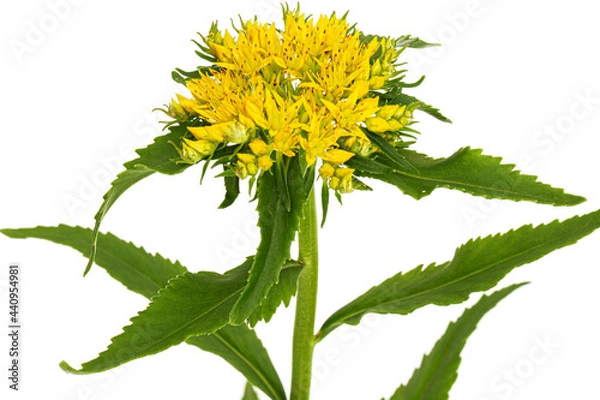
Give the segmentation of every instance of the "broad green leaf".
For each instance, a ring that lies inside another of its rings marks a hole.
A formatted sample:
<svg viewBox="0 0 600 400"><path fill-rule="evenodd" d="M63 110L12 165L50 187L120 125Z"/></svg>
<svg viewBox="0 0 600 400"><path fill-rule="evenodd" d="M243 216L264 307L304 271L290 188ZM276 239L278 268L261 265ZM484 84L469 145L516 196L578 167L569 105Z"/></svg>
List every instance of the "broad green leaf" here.
<svg viewBox="0 0 600 400"><path fill-rule="evenodd" d="M290 248L298 228L302 210L302 206L306 198L303 179L298 157L294 157L288 161L286 180L281 179L269 172L264 173L258 182L257 192L258 202L257 208L259 215L258 225L261 233L261 240L248 279L248 284L232 310L231 317L231 323L235 325L243 323L263 302L272 286L277 283L283 263L290 258ZM289 200L289 209L286 205Z"/></svg>
<svg viewBox="0 0 600 400"><path fill-rule="evenodd" d="M99 249L97 254L96 263L107 271L113 278L122 283L129 289L148 298L152 297L174 277L187 270L177 262L172 262L158 255L151 255L130 243L121 240L109 233L105 234L100 233L98 239ZM272 398L277 399L285 398L283 388L268 355L254 332L245 326L226 326L213 334L188 338L188 343L219 355L241 372L256 386ZM42 227L22 229L5 229L1 232L12 238L36 238L49 240L53 242L71 247L87 256L91 234L91 229L61 225L57 227ZM293 267L282 271L281 282L289 282L291 277L297 274L297 264L289 264ZM279 304L283 299L276 301L269 298L269 302Z"/></svg>
<svg viewBox="0 0 600 400"><path fill-rule="evenodd" d="M416 173L395 168L395 164L382 157L373 160L362 158L355 161L354 157L347 162L348 166L355 168L357 175L378 179L398 187L401 191L415 199L419 199L428 195L437 188L455 189L474 195L490 198L506 199L516 201L525 200L544 204L561 205L576 205L586 200L582 197L565 193L563 189L555 188L537 181L535 176L521 174L512 164L501 164L501 158L483 155L481 150L467 147L459 150L448 158L438 159L433 159L411 150L397 149L397 152L420 172Z"/></svg>
<svg viewBox="0 0 600 400"><path fill-rule="evenodd" d="M557 249L573 244L600 227L600 210L585 215L573 217L562 222L557 221L535 227L528 225L508 232L469 241L457 249L452 261L439 265L433 264L424 269L422 265L406 273L399 273L373 288L340 309L327 319L318 335L318 341L322 339L342 324L357 325L366 313L395 314L408 314L419 308L429 304L442 305L456 304L467 300L471 293L485 291L493 287L505 276L516 267L532 262Z"/></svg>
<svg viewBox="0 0 600 400"><path fill-rule="evenodd" d="M63 361L60 365L65 371L78 374L86 374L104 371L136 359L163 351L184 341L192 336L210 334L227 325L230 311L244 287L252 259L248 259L242 265L221 275L213 272L183 273L170 280L167 286L155 295L146 309L130 320L131 324L125 327L120 335L113 338L107 349L96 358L83 364L79 370L73 368Z"/></svg>
<svg viewBox="0 0 600 400"><path fill-rule="evenodd" d="M168 281L178 275L187 271L179 262L171 262L158 254L152 255L128 242L124 241L109 233L98 235L98 251L95 263L106 270L108 274L131 290L144 296L150 298L167 285ZM239 371L255 386L260 389L273 399L285 399L285 392L268 354L257 337L254 331L243 325L234 327L228 325L210 335L196 336L186 339L187 343L213 353L223 358ZM91 229L61 225L56 227L43 227L19 229L5 229L0 231L11 238L37 238L68 246L87 256L91 237ZM295 274L297 264L289 263L292 268L286 273L287 277ZM286 281L283 274L287 269L282 270L282 281Z"/></svg>
<svg viewBox="0 0 600 400"><path fill-rule="evenodd" d="M251 384L249 383L247 383L242 400L259 400L259 399Z"/></svg>
<svg viewBox="0 0 600 400"><path fill-rule="evenodd" d="M85 270L84 275L88 273L93 263L97 250L97 239L100 226L103 219L108 211L120 196L133 185L156 172L172 175L183 172L190 165L175 162L179 157L173 143L178 144L181 137L187 133L187 128L184 126L170 126L170 133L156 138L154 142L145 148L136 150L139 157L124 164L126 170L120 173L112 183L111 187L108 192L104 195L104 200L100 208L95 217L96 221L92 235L92 239L88 265Z"/></svg>
<svg viewBox="0 0 600 400"><path fill-rule="evenodd" d="M448 400L449 392L458 375L458 370L461 360L460 354L465 346L468 338L473 333L482 317L493 308L503 299L515 290L525 284L516 284L498 291L488 296L484 295L474 306L466 310L460 318L455 322L450 323L445 333L436 344L430 353L424 357L420 367L416 369L408 383L400 387L389 400Z"/></svg>

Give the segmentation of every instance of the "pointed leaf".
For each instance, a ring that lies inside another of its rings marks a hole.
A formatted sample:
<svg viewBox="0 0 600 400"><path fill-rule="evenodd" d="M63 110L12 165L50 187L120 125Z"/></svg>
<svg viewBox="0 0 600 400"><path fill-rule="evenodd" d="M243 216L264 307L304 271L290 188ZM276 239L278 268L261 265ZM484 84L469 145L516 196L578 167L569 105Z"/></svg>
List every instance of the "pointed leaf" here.
<svg viewBox="0 0 600 400"><path fill-rule="evenodd" d="M224 181L226 192L223 202L219 205L218 209L223 209L228 207L234 203L240 193L239 178L236 176L225 176Z"/></svg>
<svg viewBox="0 0 600 400"><path fill-rule="evenodd" d="M388 158L388 161L392 163L394 167L392 168L414 173L419 174L419 172L402 154L398 152L396 148L392 145L380 135L363 128L362 130L370 141L377 146L384 156Z"/></svg>
<svg viewBox="0 0 600 400"><path fill-rule="evenodd" d="M232 310L231 323L235 325L243 323L263 302L272 286L277 283L282 266L290 257L290 247L298 229L302 208L306 195L303 190L304 186L298 156L290 160L286 181L279 179L269 172L264 173L259 180L257 189L259 218L258 223L261 234L261 240L248 279L248 283L242 294ZM281 182L285 182L286 188L281 188ZM286 204L289 199L289 212ZM289 195L285 192L289 191Z"/></svg>
<svg viewBox="0 0 600 400"><path fill-rule="evenodd" d="M404 35L396 39L396 48L423 48L439 46L441 45L437 43L432 43L426 42L417 37L413 37L410 35Z"/></svg>
<svg viewBox="0 0 600 400"><path fill-rule="evenodd" d="M555 188L537 181L535 176L521 174L512 164L501 164L501 158L483 155L481 150L467 147L459 150L448 158L440 159L433 159L414 151L403 149L397 149L398 153L417 169L420 173L413 173L395 168L394 164L381 156L376 160L361 159L356 165L351 158L347 163L349 167L355 168L358 175L374 178L396 186L406 194L414 198L419 199L428 195L437 188L446 188L459 190L474 195L490 198L506 199L516 201L525 200L544 204L561 205L576 205L586 200L582 197L565 193L563 189ZM383 172L385 166L395 170L392 172Z"/></svg>
<svg viewBox="0 0 600 400"><path fill-rule="evenodd" d="M96 263L107 271L110 276L124 285L130 290L149 298L155 295L159 289L165 287L168 281L178 275L188 271L178 261L172 262L158 254L154 255L149 254L142 248L137 247L131 243L122 240L110 233L105 234L101 233L98 236L98 251L96 257ZM42 227L15 229L4 229L0 231L9 237L22 239L27 238L35 238L48 240L55 243L68 246L87 256L89 251L92 231L87 228L60 225L55 227Z"/></svg>
<svg viewBox="0 0 600 400"><path fill-rule="evenodd" d="M469 241L457 249L452 261L440 265L432 264L424 269L420 266L406 273L399 273L371 289L334 313L323 325L318 336L319 341L342 324L356 325L366 313L395 314L408 314L419 308L429 304L442 305L458 304L468 299L471 293L485 291L493 287L505 276L516 267L532 262L557 249L574 243L600 227L600 210L585 215L573 217L562 222L557 221L535 227L528 225L505 233Z"/></svg>
<svg viewBox="0 0 600 400"><path fill-rule="evenodd" d="M247 383L242 400L259 400L259 399L251 384L249 383Z"/></svg>
<svg viewBox="0 0 600 400"><path fill-rule="evenodd" d="M415 370L411 378L407 384L400 387L389 400L448 400L449 392L458 375L458 370L461 360L460 354L465 346L468 338L473 333L482 317L499 303L505 297L524 284L517 284L498 291L488 296L484 295L474 306L466 310L460 318L455 322L450 323L445 333L429 354L424 357L421 366Z"/></svg>
<svg viewBox="0 0 600 400"><path fill-rule="evenodd" d="M179 262L172 262L158 254L152 255L128 242L124 241L109 233L98 235L98 250L96 261L98 266L105 269L111 276L129 289L146 297L150 298L167 285L168 281L178 275L187 271ZM246 377L255 386L263 391L272 399L281 400L286 398L282 383L265 349L253 330L244 325L234 327L228 325L210 335L189 337L185 342L223 358ZM56 227L43 227L19 229L5 229L0 231L11 238L37 238L68 246L87 256L91 238L91 229L61 225ZM292 275L297 268L292 267L287 275ZM287 278L281 278L284 283Z"/></svg>
<svg viewBox="0 0 600 400"><path fill-rule="evenodd" d="M148 307L131 320L131 324L125 327L120 335L113 338L109 347L96 358L83 364L79 370L73 368L63 361L60 365L65 371L78 374L84 374L105 371L132 360L157 353L179 344L192 336L213 333L227 324L229 312L244 287L248 271L253 259L249 259L240 266L222 275L210 272L190 273L186 272L172 279L166 288L162 289L151 301Z"/></svg>
<svg viewBox="0 0 600 400"><path fill-rule="evenodd" d="M101 222L108 211L120 196L133 185L156 172L172 175L183 172L190 165L175 162L180 157L172 143L179 143L181 137L187 133L187 128L184 126L170 126L170 133L156 138L154 142L145 148L136 150L139 157L124 164L126 170L120 173L112 183L112 185L108 192L104 195L104 200L100 208L95 217L96 222L92 235L92 241L89 259L84 275L89 271L94 261L97 249L97 238Z"/></svg>

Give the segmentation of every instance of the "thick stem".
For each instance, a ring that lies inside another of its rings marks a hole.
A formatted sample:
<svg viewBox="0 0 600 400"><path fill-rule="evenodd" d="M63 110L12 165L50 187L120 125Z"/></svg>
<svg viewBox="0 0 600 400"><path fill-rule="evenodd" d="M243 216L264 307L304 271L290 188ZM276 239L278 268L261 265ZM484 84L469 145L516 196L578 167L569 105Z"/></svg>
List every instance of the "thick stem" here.
<svg viewBox="0 0 600 400"><path fill-rule="evenodd" d="M315 344L314 329L318 280L318 228L315 195L313 190L309 196L303 208L303 218L300 223L299 236L299 260L304 266L298 280L298 292L296 298L296 311L293 342L293 354L291 400L308 400L310 396L310 391L312 372L312 365L313 349Z"/></svg>

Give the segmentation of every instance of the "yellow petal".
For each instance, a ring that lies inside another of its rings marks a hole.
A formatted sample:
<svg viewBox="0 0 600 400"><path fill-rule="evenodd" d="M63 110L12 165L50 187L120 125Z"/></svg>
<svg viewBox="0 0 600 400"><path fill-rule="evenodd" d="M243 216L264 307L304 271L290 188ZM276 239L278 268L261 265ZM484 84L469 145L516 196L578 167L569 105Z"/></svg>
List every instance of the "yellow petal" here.
<svg viewBox="0 0 600 400"><path fill-rule="evenodd" d="M323 160L328 162L334 165L338 165L343 163L349 160L354 154L348 151L340 149L331 149L323 154L321 157Z"/></svg>

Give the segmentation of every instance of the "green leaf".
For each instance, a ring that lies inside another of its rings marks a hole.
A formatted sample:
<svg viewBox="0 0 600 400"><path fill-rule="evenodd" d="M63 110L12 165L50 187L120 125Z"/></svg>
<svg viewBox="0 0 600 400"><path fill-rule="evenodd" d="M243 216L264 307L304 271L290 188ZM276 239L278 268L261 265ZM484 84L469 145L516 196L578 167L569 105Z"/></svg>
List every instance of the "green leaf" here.
<svg viewBox="0 0 600 400"><path fill-rule="evenodd" d="M145 148L136 150L139 157L124 164L126 170L119 174L109 190L104 196L104 200L100 208L95 217L96 221L92 235L92 239L88 265L86 267L84 275L88 273L94 261L97 250L97 239L100 226L103 219L110 208L121 195L133 185L156 172L172 175L180 173L190 166L189 164L175 163L179 156L175 148L172 143L179 143L181 137L187 133L187 128L184 126L169 126L170 133L156 138L154 142Z"/></svg>
<svg viewBox="0 0 600 400"><path fill-rule="evenodd" d="M225 176L224 181L226 192L223 202L219 205L219 209L223 209L228 207L233 204L239 195L240 191L239 178L236 176Z"/></svg>
<svg viewBox="0 0 600 400"><path fill-rule="evenodd" d="M272 363L267 352L253 330L244 325L235 326L227 325L214 334L210 335L196 336L188 338L186 342L196 346L203 350L219 355L244 375L253 385L261 390L272 399L279 400L285 400L286 396L284 388Z"/></svg>
<svg viewBox="0 0 600 400"><path fill-rule="evenodd" d="M131 320L131 324L125 327L120 335L114 337L107 349L96 358L83 364L79 370L73 368L63 361L60 366L65 371L78 374L85 374L104 371L136 359L157 353L179 344L192 336L210 334L225 326L228 322L229 313L244 287L248 271L252 263L252 259L248 259L242 265L221 275L214 272L184 273L170 280L168 285L152 298L148 307Z"/></svg>
<svg viewBox="0 0 600 400"><path fill-rule="evenodd" d="M247 382L242 400L259 400L259 399L251 384Z"/></svg>
<svg viewBox="0 0 600 400"><path fill-rule="evenodd" d="M304 186L301 169L296 156L289 162L286 184L287 188L281 188L281 179L278 185L278 178L269 172L264 173L259 180L257 190L258 204L257 208L259 215L258 225L261 233L261 240L248 279L248 284L232 310L231 317L231 323L235 325L243 323L263 302L272 286L277 283L282 266L290 257L290 248L298 228L302 210L302 205L306 199L306 195L303 190ZM290 201L289 212L286 204L287 200ZM285 192L289 191L289 195Z"/></svg>
<svg viewBox="0 0 600 400"><path fill-rule="evenodd" d="M130 290L150 298L167 285L168 281L178 275L187 271L179 262L172 262L158 254L152 255L128 242L124 241L109 233L98 235L98 250L96 261L98 266L105 269L107 273ZM243 325L234 327L228 325L210 335L188 337L186 342L203 350L211 352L223 358L246 377L255 386L263 391L272 399L281 400L286 398L283 386L266 351L254 331ZM11 238L36 238L43 239L71 247L86 256L89 250L91 235L91 229L61 225L56 227L43 227L19 229L5 229L0 231ZM299 268L291 267L289 275ZM298 265L290 263L290 266ZM287 278L281 278L285 282Z"/></svg>
<svg viewBox="0 0 600 400"><path fill-rule="evenodd" d="M98 236L98 245L99 249L96 256L96 263L107 271L109 275L126 286L130 290L149 298L155 295L172 278L187 271L178 261L172 262L158 254L152 255L129 242L124 241L109 233L105 234L101 233ZM85 256L88 255L91 237L91 230L87 228L60 225L55 227L42 227L15 229L4 229L0 231L7 236L15 239L36 238L46 240L73 248Z"/></svg>
<svg viewBox="0 0 600 400"><path fill-rule="evenodd" d="M248 322L252 327L262 320L268 323L282 302L287 307L292 297L296 294L298 278L303 268L302 264L295 262L288 262L283 267L280 274L278 283L272 287L263 303L248 317Z"/></svg>
<svg viewBox="0 0 600 400"><path fill-rule="evenodd" d="M424 357L420 367L416 369L408 383L400 387L389 400L448 400L449 392L458 375L458 370L461 360L460 355L469 337L474 331L482 317L493 308L503 299L515 290L525 284L517 284L498 291L488 296L484 295L474 306L466 310L460 318L455 322L450 323L445 333L429 354Z"/></svg>
<svg viewBox="0 0 600 400"><path fill-rule="evenodd" d="M585 201L583 197L564 193L563 189L555 188L537 181L537 177L530 175L525 175L514 169L514 164L501 164L501 158L483 155L481 150L467 147L459 150L449 157L440 159L433 159L411 150L397 148L397 152L418 170L419 174L397 169L393 163L382 157L372 160L360 160L364 165L353 162L354 157L346 163L356 170L357 175L378 179L398 187L401 191L415 199L419 199L428 195L437 188L455 189L474 195L490 198L506 199L516 201L524 200L545 204L550 204L558 206L575 205ZM391 172L384 172L386 166L395 171ZM375 172L377 168L381 173Z"/></svg>
<svg viewBox="0 0 600 400"><path fill-rule="evenodd" d="M323 228L326 221L327 216L329 207L329 187L326 181L323 181L322 187L321 190L321 202L322 214L321 228Z"/></svg>
<svg viewBox="0 0 600 400"><path fill-rule="evenodd" d="M562 222L557 221L535 227L528 225L508 232L469 241L457 249L452 261L439 265L433 264L424 269L422 265L406 273L399 273L369 290L359 297L337 311L325 321L318 335L318 341L322 339L342 324L357 325L366 313L395 314L408 314L419 308L429 304L442 305L458 304L468 299L471 293L485 291L493 287L505 276L516 267L530 263L557 249L573 244L600 227L600 210L585 215L573 217Z"/></svg>
<svg viewBox="0 0 600 400"><path fill-rule="evenodd" d="M419 172L402 154L398 152L396 148L390 144L387 140L380 135L363 128L362 130L370 141L377 146L383 155L394 165L394 169L397 169L413 173L419 174Z"/></svg>

